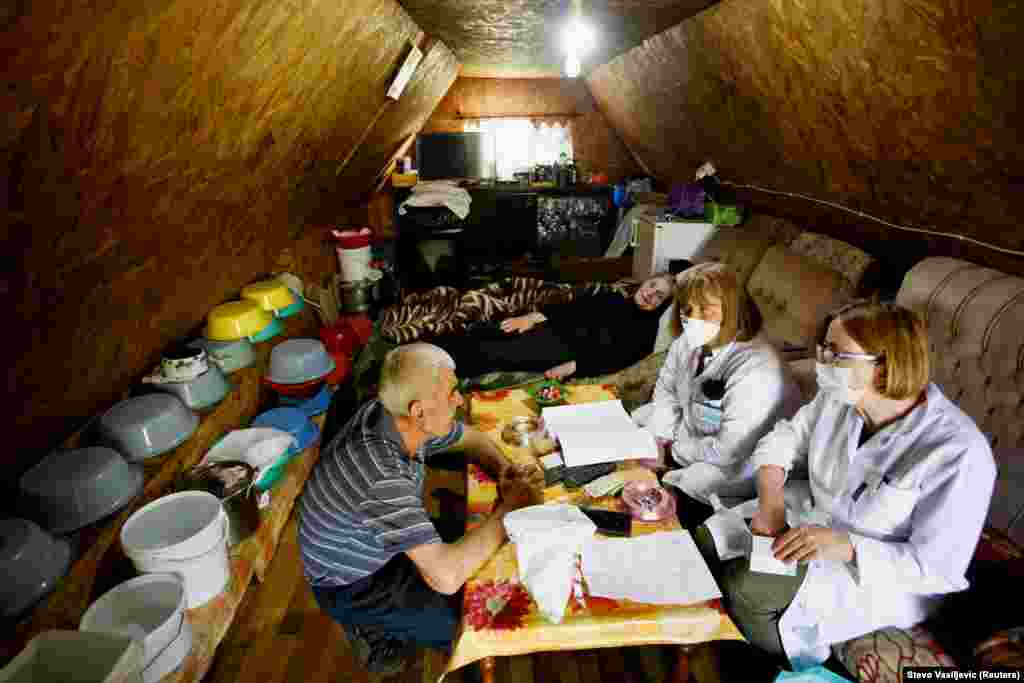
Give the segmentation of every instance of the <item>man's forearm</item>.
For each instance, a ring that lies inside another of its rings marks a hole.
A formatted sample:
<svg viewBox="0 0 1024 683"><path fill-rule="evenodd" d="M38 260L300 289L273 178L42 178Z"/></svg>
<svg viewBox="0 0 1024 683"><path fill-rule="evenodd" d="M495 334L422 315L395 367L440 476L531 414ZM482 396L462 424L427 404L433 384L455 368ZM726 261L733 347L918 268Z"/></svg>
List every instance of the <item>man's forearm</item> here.
<svg viewBox="0 0 1024 683"><path fill-rule="evenodd" d="M492 440L480 431L471 428L466 430L462 441L459 445L459 449L463 451L467 460L479 466L492 477L499 481L502 473L511 463Z"/></svg>
<svg viewBox="0 0 1024 683"><path fill-rule="evenodd" d="M453 552L454 572L458 586L464 584L504 543L506 536L503 520L506 510L500 503L484 524L471 531L451 545Z"/></svg>

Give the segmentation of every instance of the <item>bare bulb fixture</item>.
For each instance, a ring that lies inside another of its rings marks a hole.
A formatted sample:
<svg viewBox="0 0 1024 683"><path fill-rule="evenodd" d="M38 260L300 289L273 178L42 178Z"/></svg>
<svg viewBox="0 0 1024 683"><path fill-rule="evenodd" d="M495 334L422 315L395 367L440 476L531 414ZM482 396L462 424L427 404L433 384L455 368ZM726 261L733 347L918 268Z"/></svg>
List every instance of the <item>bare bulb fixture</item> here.
<svg viewBox="0 0 1024 683"><path fill-rule="evenodd" d="M578 77L581 69L581 64L579 58L574 54L570 54L566 57L565 66L565 73L568 78L574 78Z"/></svg>

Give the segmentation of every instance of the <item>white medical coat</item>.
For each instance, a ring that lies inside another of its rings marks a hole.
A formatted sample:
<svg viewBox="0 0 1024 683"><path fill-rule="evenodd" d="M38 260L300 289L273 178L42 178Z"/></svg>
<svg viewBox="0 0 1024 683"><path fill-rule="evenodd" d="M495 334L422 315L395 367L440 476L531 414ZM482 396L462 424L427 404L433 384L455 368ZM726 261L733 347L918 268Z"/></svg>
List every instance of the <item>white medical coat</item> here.
<svg viewBox="0 0 1024 683"><path fill-rule="evenodd" d="M754 475L755 469L750 459L757 441L770 430L777 420L794 415L800 404L799 389L775 350L769 345L759 342L731 342L707 360L701 376L694 378L700 354L700 347L691 347L682 335L672 343L654 390L653 412L647 427L655 436L673 441L672 456L681 469L666 474L665 481L677 486L691 497L708 503L713 492L723 497L744 499L756 495ZM703 391L704 381L717 378L725 382L725 393L720 402L720 427L711 430L694 412L697 403L718 405L706 397Z"/></svg>
<svg viewBox="0 0 1024 683"><path fill-rule="evenodd" d="M856 552L852 563L811 560L804 582L779 621L781 641L794 667L827 659L830 645L888 626L908 627L926 619L938 608L943 594L966 589L965 573L983 529L997 471L989 445L973 421L931 384L926 388L926 400L905 417L881 429L857 448L864 421L854 409L820 392L790 420L781 421L757 445L752 460L756 466L777 465L788 471L804 467L809 481L786 481L786 512L809 510L812 522L848 532Z"/></svg>

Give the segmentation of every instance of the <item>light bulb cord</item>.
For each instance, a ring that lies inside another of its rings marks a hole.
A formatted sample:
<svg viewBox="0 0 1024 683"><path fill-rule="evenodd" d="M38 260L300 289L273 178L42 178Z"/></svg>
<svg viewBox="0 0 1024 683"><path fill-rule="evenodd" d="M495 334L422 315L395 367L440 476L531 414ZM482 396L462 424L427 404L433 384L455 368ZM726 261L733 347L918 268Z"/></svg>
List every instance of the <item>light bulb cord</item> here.
<svg viewBox="0 0 1024 683"><path fill-rule="evenodd" d="M1024 251L999 246L964 235L896 224L873 215L830 201L803 194L770 189L750 184L719 180L721 185L742 189L747 189L768 194L802 199L841 210L845 212L898 230L954 239L984 247L1003 253L1018 256L1024 256Z"/></svg>

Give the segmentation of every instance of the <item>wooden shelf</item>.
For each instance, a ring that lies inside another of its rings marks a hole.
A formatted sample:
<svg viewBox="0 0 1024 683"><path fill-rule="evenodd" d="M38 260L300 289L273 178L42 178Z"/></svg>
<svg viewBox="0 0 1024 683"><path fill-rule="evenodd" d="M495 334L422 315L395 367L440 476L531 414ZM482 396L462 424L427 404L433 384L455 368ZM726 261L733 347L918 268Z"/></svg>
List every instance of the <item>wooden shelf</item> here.
<svg viewBox="0 0 1024 683"><path fill-rule="evenodd" d="M174 485L181 473L197 464L213 444L229 431L246 426L255 415L271 406L271 393L263 387L261 381L272 347L288 337L311 335L316 328L311 311L285 320L286 335L256 346L256 364L228 376L235 389L216 406L202 413L200 425L192 436L174 451L142 462L146 478L143 491L133 502L114 516L77 532L75 542L79 551L69 571L58 584L55 590L0 640L0 666L4 665L19 652L32 637L49 629L77 629L83 614L92 602L119 583L137 574L120 546L119 536L122 526L133 513L149 502L174 491ZM262 521L257 533L231 549L231 582L223 593L202 606L187 612L193 628L193 647L183 666L163 679L167 681L199 681L209 668L218 644L226 633L253 576L262 579L277 547L283 529L296 499L319 456L319 444L315 444L293 459L281 481L271 491L271 504L262 511ZM65 442L64 447L77 447L86 441L80 431Z"/></svg>

